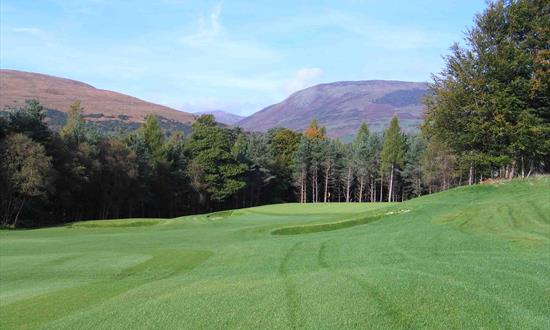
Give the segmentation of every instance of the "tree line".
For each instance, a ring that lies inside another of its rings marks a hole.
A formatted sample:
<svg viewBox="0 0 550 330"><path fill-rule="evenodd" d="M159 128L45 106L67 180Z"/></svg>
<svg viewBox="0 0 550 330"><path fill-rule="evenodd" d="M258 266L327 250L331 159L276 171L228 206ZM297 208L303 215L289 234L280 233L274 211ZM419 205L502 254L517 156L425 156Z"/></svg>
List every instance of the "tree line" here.
<svg viewBox="0 0 550 330"><path fill-rule="evenodd" d="M403 134L397 117L392 118L386 130L380 133L370 132L367 123L362 123L353 141L347 144L330 138L314 119L304 132L296 132L283 128L274 128L265 133L247 133L238 128L220 127L210 115L198 117L189 135L177 132L167 135L162 131L156 118L150 115L137 131L121 131L105 135L83 120L81 105L77 102L71 106L66 125L58 132L51 131L44 121L44 109L36 100L29 100L23 107L9 110L0 120L0 194L1 224L8 227L49 225L85 219L136 217L168 217L279 202L397 202L464 184L474 184L488 178L510 178L550 172L550 14L550 3L541 0L491 1L486 11L476 17L474 26L467 34L465 46L454 45L442 72L435 76L426 100L425 122L418 134Z"/></svg>
<svg viewBox="0 0 550 330"><path fill-rule="evenodd" d="M362 124L354 141L348 144L328 138L324 129L315 120L303 134L283 128L272 129L265 133L246 133L237 128L220 127L210 115L199 116L187 137L178 132L166 136L154 116L149 116L139 129L132 132L102 133L84 121L80 102L71 106L66 125L58 132L50 130L44 121L44 109L37 100L28 100L23 108L11 109L0 121L0 148L2 155L0 167L2 224L9 227L54 224L85 219L136 217L167 217L232 208L282 202L334 202L399 201L443 188L437 180L439 168L433 170L428 190L422 174L426 142L418 135L403 135L396 116L384 134L370 133L366 124Z"/></svg>

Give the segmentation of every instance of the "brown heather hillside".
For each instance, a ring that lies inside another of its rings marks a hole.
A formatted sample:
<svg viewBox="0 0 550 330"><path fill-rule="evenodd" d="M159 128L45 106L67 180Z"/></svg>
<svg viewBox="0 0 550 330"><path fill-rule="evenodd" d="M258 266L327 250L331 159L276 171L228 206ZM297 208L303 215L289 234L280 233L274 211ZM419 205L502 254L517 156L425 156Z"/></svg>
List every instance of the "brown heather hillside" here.
<svg viewBox="0 0 550 330"><path fill-rule="evenodd" d="M328 134L332 137L340 137L345 138L355 134L361 122L366 122L372 131L382 131L387 125L394 113L400 118L402 127L406 130L411 131L417 130L419 125L422 121L424 108L421 100L427 92L427 83L373 80L372 81L346 81L318 85L296 92L280 103L268 107L240 121L236 124L245 129L253 131L265 131L270 128L277 127L284 127L299 131L303 131L313 119L317 119L320 125L327 127Z"/></svg>
<svg viewBox="0 0 550 330"><path fill-rule="evenodd" d="M84 116L87 121L92 121L102 124L109 122L120 122L133 125L143 122L148 114L156 115L162 121L183 126L188 126L193 122L195 117L189 113L180 111L164 106L144 101L134 97L111 91L99 89L81 82L42 74L10 70L0 70L0 111L6 110L7 107L16 107L24 104L26 99L37 99L46 108L66 113L72 103L77 100L81 101Z"/></svg>

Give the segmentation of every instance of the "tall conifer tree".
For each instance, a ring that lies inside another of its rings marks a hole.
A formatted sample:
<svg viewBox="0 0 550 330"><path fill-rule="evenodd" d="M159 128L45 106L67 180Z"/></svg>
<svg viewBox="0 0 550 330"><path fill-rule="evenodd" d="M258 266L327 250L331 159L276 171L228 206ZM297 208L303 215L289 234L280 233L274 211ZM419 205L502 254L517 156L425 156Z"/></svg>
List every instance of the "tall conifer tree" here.
<svg viewBox="0 0 550 330"><path fill-rule="evenodd" d="M382 171L389 171L388 198L388 202L394 201L393 194L394 190L394 175L396 168L403 166L404 160L403 156L404 154L404 141L399 124L399 120L395 115L391 120L388 128L385 133L383 148L381 154L381 161Z"/></svg>

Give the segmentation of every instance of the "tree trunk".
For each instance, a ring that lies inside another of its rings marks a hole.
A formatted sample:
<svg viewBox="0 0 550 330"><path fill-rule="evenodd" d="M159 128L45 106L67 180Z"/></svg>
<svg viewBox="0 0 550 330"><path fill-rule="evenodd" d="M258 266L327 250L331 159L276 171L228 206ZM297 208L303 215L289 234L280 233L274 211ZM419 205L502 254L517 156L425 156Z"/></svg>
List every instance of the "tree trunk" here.
<svg viewBox="0 0 550 330"><path fill-rule="evenodd" d="M329 179L330 166L327 166L327 168L325 172L325 178L324 195L324 203L327 203L328 201L328 185Z"/></svg>
<svg viewBox="0 0 550 330"><path fill-rule="evenodd" d="M315 203L315 178L314 180L315 174L313 169L313 173L311 175L311 180L312 196L312 202Z"/></svg>
<svg viewBox="0 0 550 330"><path fill-rule="evenodd" d="M301 192L300 196L301 200L301 203L306 203L307 201L307 189L306 178L305 169L302 169L301 174L300 180Z"/></svg>
<svg viewBox="0 0 550 330"><path fill-rule="evenodd" d="M315 167L313 170L312 178L311 178L313 185L312 183L311 189L313 192L313 203L317 203L317 170Z"/></svg>
<svg viewBox="0 0 550 330"><path fill-rule="evenodd" d="M508 179L511 180L512 180L515 174L516 160L514 160L510 168Z"/></svg>
<svg viewBox="0 0 550 330"><path fill-rule="evenodd" d="M359 197L358 199L360 204L362 201L363 194L364 180L364 176L361 176L360 179L360 184Z"/></svg>
<svg viewBox="0 0 550 330"><path fill-rule="evenodd" d="M23 199L17 213L16 214L14 221L12 225L12 228L15 228L17 224L19 217L20 214L25 203L26 199L24 197Z"/></svg>
<svg viewBox="0 0 550 330"><path fill-rule="evenodd" d="M11 220L12 208L12 201L15 199L13 198L9 198L6 208L3 210L5 211L3 217L2 223L7 226L9 226Z"/></svg>
<svg viewBox="0 0 550 330"><path fill-rule="evenodd" d="M349 203L350 201L350 194L351 176L351 167L349 167L348 170L346 185L346 203Z"/></svg>
<svg viewBox="0 0 550 330"><path fill-rule="evenodd" d="M371 179L370 188L370 202L373 202L374 201L375 189L375 183L374 178Z"/></svg>
<svg viewBox="0 0 550 330"><path fill-rule="evenodd" d="M394 167L393 162L391 166L390 178L389 187L388 198L388 202L392 202L393 183L393 177Z"/></svg>
<svg viewBox="0 0 550 330"><path fill-rule="evenodd" d="M530 163L530 167L529 172L528 172L526 177L529 177L532 171L533 167L533 162L531 159Z"/></svg>
<svg viewBox="0 0 550 330"><path fill-rule="evenodd" d="M375 202L376 202L377 194L378 191L377 190L376 181L373 176L373 197L372 201Z"/></svg>
<svg viewBox="0 0 550 330"><path fill-rule="evenodd" d="M301 188L301 203L305 203L304 198L304 186L302 181Z"/></svg>
<svg viewBox="0 0 550 330"><path fill-rule="evenodd" d="M380 184L380 194L379 201L382 202L383 202L383 174L381 171Z"/></svg>
<svg viewBox="0 0 550 330"><path fill-rule="evenodd" d="M308 170L304 169L303 177L304 193L303 198L304 196L304 203L307 203L307 171Z"/></svg>
<svg viewBox="0 0 550 330"><path fill-rule="evenodd" d="M473 174L474 170L473 166L470 166L469 170L469 174L468 185L472 185L473 183Z"/></svg>
<svg viewBox="0 0 550 330"><path fill-rule="evenodd" d="M318 170L315 166L314 170L313 179L313 202L317 203L318 201Z"/></svg>

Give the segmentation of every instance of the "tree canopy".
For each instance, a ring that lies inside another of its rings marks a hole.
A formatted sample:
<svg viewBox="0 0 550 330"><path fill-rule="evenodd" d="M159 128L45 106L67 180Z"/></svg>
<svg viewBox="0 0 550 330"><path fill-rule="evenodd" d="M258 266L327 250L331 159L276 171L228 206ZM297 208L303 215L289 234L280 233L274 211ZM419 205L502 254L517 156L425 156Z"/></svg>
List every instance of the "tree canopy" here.
<svg viewBox="0 0 550 330"><path fill-rule="evenodd" d="M543 0L502 1L488 2L488 7L483 13L476 16L473 27L468 31L465 41L465 46L453 45L450 55L446 57L446 65L442 72L435 76L430 95L426 100L427 110L423 130L428 138L436 138L447 145L457 156L461 166L470 170L470 175L476 170L488 176L496 168L506 166L510 169L518 167L519 163L529 162L530 166L543 170L549 166L550 114L550 28L550 4Z"/></svg>

